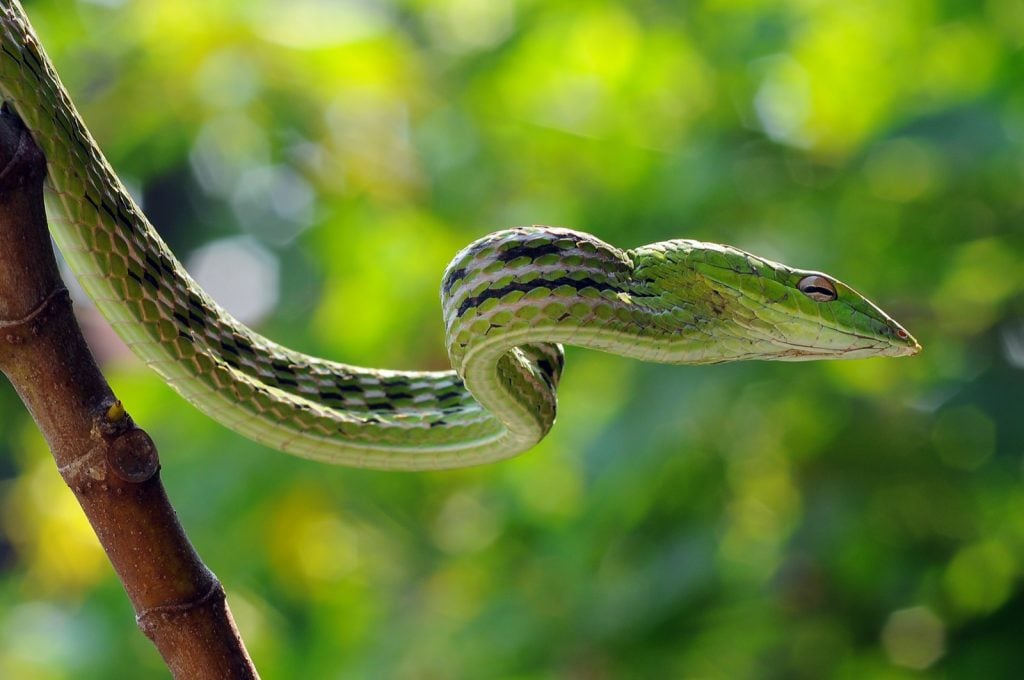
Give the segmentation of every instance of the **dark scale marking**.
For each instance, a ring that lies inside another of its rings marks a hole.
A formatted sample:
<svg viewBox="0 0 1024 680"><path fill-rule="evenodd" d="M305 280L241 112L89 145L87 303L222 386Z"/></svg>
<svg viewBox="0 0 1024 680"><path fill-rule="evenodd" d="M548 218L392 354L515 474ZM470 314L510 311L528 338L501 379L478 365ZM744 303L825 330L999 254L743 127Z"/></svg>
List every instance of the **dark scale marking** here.
<svg viewBox="0 0 1024 680"><path fill-rule="evenodd" d="M118 219L114 212L106 202L107 201L101 201L100 207L110 218L114 223L119 223ZM94 207L97 204L93 203Z"/></svg>
<svg viewBox="0 0 1024 680"><path fill-rule="evenodd" d="M87 131L83 124L76 116L71 119L72 123L80 137L84 137L87 135Z"/></svg>
<svg viewBox="0 0 1024 680"><path fill-rule="evenodd" d="M437 401L444 401L448 399L457 398L462 396L462 392L451 391L440 394L436 397Z"/></svg>
<svg viewBox="0 0 1024 680"><path fill-rule="evenodd" d="M560 375L561 369L555 366L547 356L534 359L534 363L538 370L536 371L549 389L553 390L556 386L557 380Z"/></svg>
<svg viewBox="0 0 1024 680"><path fill-rule="evenodd" d="M450 294L451 290L456 282L463 279L467 273L465 268L460 268L449 272L442 285L443 291L445 295Z"/></svg>
<svg viewBox="0 0 1024 680"><path fill-rule="evenodd" d="M720 317L724 314L727 306L727 301L718 290L711 290L712 295L707 300L710 308L715 315Z"/></svg>
<svg viewBox="0 0 1024 680"><path fill-rule="evenodd" d="M136 230L134 222L130 216L131 213L129 209L127 216L123 208L119 206L118 211L119 223L128 228L134 231Z"/></svg>
<svg viewBox="0 0 1024 680"><path fill-rule="evenodd" d="M362 394L364 390L361 386L353 384L337 384L337 389L343 392Z"/></svg>
<svg viewBox="0 0 1024 680"><path fill-rule="evenodd" d="M143 283L142 278L133 271L130 268L127 272L129 276L142 286Z"/></svg>
<svg viewBox="0 0 1024 680"><path fill-rule="evenodd" d="M159 281L147 270L143 275L145 279L150 285L154 290L158 290L160 287Z"/></svg>
<svg viewBox="0 0 1024 680"><path fill-rule="evenodd" d="M391 399L407 399L411 400L415 396L411 393L405 392L394 392L387 395Z"/></svg>
<svg viewBox="0 0 1024 680"><path fill-rule="evenodd" d="M8 48L6 44L2 45L3 50L12 60L20 62L21 60L20 56L11 52Z"/></svg>
<svg viewBox="0 0 1024 680"><path fill-rule="evenodd" d="M546 374L552 374L555 372L555 368L550 362L547 358L541 358L536 361L536 365Z"/></svg>
<svg viewBox="0 0 1024 680"><path fill-rule="evenodd" d="M161 267L166 273L171 274L176 274L176 269L173 264L173 263L167 255L161 252L160 257L160 263Z"/></svg>
<svg viewBox="0 0 1024 680"><path fill-rule="evenodd" d="M201 300L193 293L189 291L188 296L188 303L191 308L201 313L204 311L204 306Z"/></svg>
<svg viewBox="0 0 1024 680"><path fill-rule="evenodd" d="M38 60L33 53L32 50L23 50L23 57L21 63L29 69L36 77L37 81L42 82L43 80L38 69L41 67ZM32 56L36 64L35 66L29 63L25 57L26 56Z"/></svg>
<svg viewBox="0 0 1024 680"><path fill-rule="evenodd" d="M152 257L152 255L146 252L145 257L145 261L148 266L153 270L160 270L160 265L158 261Z"/></svg>
<svg viewBox="0 0 1024 680"><path fill-rule="evenodd" d="M599 291L617 291L618 287L608 283L587 278L576 280L566 277L562 277L554 280L547 280L539 279L529 283L512 283L504 287L486 290L476 297L469 297L460 304L458 315L462 315L470 308L478 306L488 299L501 298L510 293L517 291L526 293L539 287L554 289L564 285L579 290L593 288Z"/></svg>
<svg viewBox="0 0 1024 680"><path fill-rule="evenodd" d="M180 325L186 328L190 328L191 326L188 318L177 312L173 313L174 318L178 321Z"/></svg>
<svg viewBox="0 0 1024 680"><path fill-rule="evenodd" d="M343 401L343 395L339 393L335 392L331 392L319 391L318 393L321 398L328 401Z"/></svg>
<svg viewBox="0 0 1024 680"><path fill-rule="evenodd" d="M546 255L562 253L565 249L552 242L546 242L536 246L531 246L527 244L518 245L503 251L499 251L496 255L497 260L504 262L509 262L523 256L529 257L533 259Z"/></svg>
<svg viewBox="0 0 1024 680"><path fill-rule="evenodd" d="M373 411L394 411L395 407L391 403L385 402L377 403L368 404L368 408Z"/></svg>
<svg viewBox="0 0 1024 680"><path fill-rule="evenodd" d="M204 319L193 311L189 311L189 319L193 322L200 328L206 330L207 324Z"/></svg>
<svg viewBox="0 0 1024 680"><path fill-rule="evenodd" d="M39 70L45 73L47 70L44 66L37 53L35 49L27 49L23 50L23 54L27 57L31 57L31 58Z"/></svg>
<svg viewBox="0 0 1024 680"><path fill-rule="evenodd" d="M277 382L281 385L298 388L298 382L294 380L285 377L277 376Z"/></svg>
<svg viewBox="0 0 1024 680"><path fill-rule="evenodd" d="M223 340L219 343L222 350L231 354L238 356L240 351L233 345ZM177 316L177 314L174 315Z"/></svg>
<svg viewBox="0 0 1024 680"><path fill-rule="evenodd" d="M432 421L429 423L429 427L431 428L443 426L447 425L447 422L442 419L440 420Z"/></svg>
<svg viewBox="0 0 1024 680"><path fill-rule="evenodd" d="M233 338L234 343L239 352L245 352L251 355L255 355L255 349L248 340L240 336L236 335Z"/></svg>

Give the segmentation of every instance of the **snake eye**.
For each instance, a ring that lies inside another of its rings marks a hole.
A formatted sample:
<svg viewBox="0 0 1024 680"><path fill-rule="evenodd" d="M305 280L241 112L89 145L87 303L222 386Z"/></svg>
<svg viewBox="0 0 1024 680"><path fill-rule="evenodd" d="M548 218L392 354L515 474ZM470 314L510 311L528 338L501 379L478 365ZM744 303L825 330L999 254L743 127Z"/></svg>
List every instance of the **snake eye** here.
<svg viewBox="0 0 1024 680"><path fill-rule="evenodd" d="M808 275L798 282L797 287L800 291L813 300L820 302L826 302L835 300L838 296L835 286L832 281L825 277L820 275Z"/></svg>

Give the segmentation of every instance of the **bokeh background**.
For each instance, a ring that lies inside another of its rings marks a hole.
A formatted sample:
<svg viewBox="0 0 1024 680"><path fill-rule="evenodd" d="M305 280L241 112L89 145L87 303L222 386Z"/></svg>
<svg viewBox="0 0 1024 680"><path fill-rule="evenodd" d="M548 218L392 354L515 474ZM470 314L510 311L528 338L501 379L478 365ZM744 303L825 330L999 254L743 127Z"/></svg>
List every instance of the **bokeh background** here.
<svg viewBox="0 0 1024 680"><path fill-rule="evenodd" d="M97 139L178 255L225 306L278 341L350 363L403 368L446 368L436 287L455 250L489 230L541 222L584 229L623 247L678 237L726 242L794 265L828 271L868 294L918 336L926 351L914 359L665 368L569 348L558 425L536 450L509 462L458 472L398 475L321 466L250 444L197 413L131 358L83 300L77 306L112 384L161 449L164 481L191 539L224 583L249 650L267 678L1011 678L1024 669L1024 226L1024 3L1019 0L709 0L685 3L654 0L178 0L174 2L37 0L24 4ZM6 678L164 678L162 661L134 624L128 601L37 432L9 386L0 384L0 671Z"/></svg>

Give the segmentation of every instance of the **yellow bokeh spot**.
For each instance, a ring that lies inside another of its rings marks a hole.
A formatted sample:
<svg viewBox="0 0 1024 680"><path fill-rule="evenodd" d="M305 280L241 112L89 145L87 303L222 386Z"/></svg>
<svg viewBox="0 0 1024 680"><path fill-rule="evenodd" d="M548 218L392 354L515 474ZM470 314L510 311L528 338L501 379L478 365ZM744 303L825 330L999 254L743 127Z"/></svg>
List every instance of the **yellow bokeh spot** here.
<svg viewBox="0 0 1024 680"><path fill-rule="evenodd" d="M730 485L735 493L728 509L726 531L721 544L721 554L736 570L755 580L760 581L771 577L778 565L782 546L800 515L801 501L798 489L794 485L785 460L776 456L758 456L747 459L740 459L732 464L729 473Z"/></svg>
<svg viewBox="0 0 1024 680"><path fill-rule="evenodd" d="M577 516L580 512L584 492L581 474L577 464L567 459L564 454L557 454L551 451L558 445L559 438L551 435L538 446L509 467L509 474L515 492L524 511L537 519L554 525Z"/></svg>
<svg viewBox="0 0 1024 680"><path fill-rule="evenodd" d="M340 518L327 501L314 492L297 489L283 497L271 513L272 521L268 528L269 550L272 563L283 582L315 590L323 586L337 583L359 568L361 562L357 532Z"/></svg>
<svg viewBox="0 0 1024 680"><path fill-rule="evenodd" d="M952 259L953 263L946 278L932 296L932 304L945 331L961 336L975 334L989 327L999 316L1001 303L1024 288L1024 280L1009 273L1021 271L1021 263L1015 254L1005 246L1002 240L995 238L978 240L962 245L953 252Z"/></svg>
<svg viewBox="0 0 1024 680"><path fill-rule="evenodd" d="M895 94L901 86L899 69L892 67L910 57L914 36L908 6L915 3L874 2L822 3L812 14L808 29L793 54L810 76L810 107L802 136L827 155L846 155L884 123Z"/></svg>
<svg viewBox="0 0 1024 680"><path fill-rule="evenodd" d="M488 546L497 539L502 528L502 518L494 507L486 503L479 493L475 493L469 490L461 490L453 494L444 505L433 524L433 536L437 545L447 552L454 554L476 552Z"/></svg>
<svg viewBox="0 0 1024 680"><path fill-rule="evenodd" d="M5 530L27 568L30 580L34 587L45 593L77 593L85 590L111 573L104 553L81 507L61 478L48 454L33 457L25 471L15 479L2 515ZM29 438L37 451L42 445L35 432Z"/></svg>
<svg viewBox="0 0 1024 680"><path fill-rule="evenodd" d="M498 99L489 95L483 105L500 111L501 118L515 118L582 136L647 148L671 148L689 123L708 107L712 90L708 66L683 33L640 26L636 17L621 5L605 4L555 14L510 54L497 77ZM607 171L606 182L628 173L624 167L625 157L609 167L593 167L593 159L568 159L566 163L580 163L583 174Z"/></svg>
<svg viewBox="0 0 1024 680"><path fill-rule="evenodd" d="M369 38L383 32L390 27L391 20L386 11L387 4L381 3L353 2L340 2L336 0L290 0L286 11L282 11L280 5L273 2L257 1L249 3L248 14L252 28L264 39L289 47L299 49L314 49L332 46Z"/></svg>
<svg viewBox="0 0 1024 680"><path fill-rule="evenodd" d="M460 52L491 47L507 36L514 27L516 16L516 3L512 0L433 0L427 12L428 27L437 36L437 40L446 51Z"/></svg>
<svg viewBox="0 0 1024 680"><path fill-rule="evenodd" d="M455 562L447 564L425 582L423 593L426 607L430 611L444 618L457 621L465 621L474 617L487 602L487 596L492 580L486 569L478 561L471 560L464 562Z"/></svg>
<svg viewBox="0 0 1024 680"><path fill-rule="evenodd" d="M822 370L838 383L851 391L865 394L880 395L892 394L905 378L900 370L894 370L891 358L875 358L855 361L845 361L823 362Z"/></svg>
<svg viewBox="0 0 1024 680"><path fill-rule="evenodd" d="M921 78L920 86L931 98L939 100L955 100L974 95L985 90L991 83L999 57L998 44L993 35L979 26L960 22L935 27L928 37L922 55L919 73Z"/></svg>
<svg viewBox="0 0 1024 680"><path fill-rule="evenodd" d="M897 665L917 670L926 669L941 657L945 650L945 625L928 607L914 607L893 612L888 619L882 631L882 644L891 661Z"/></svg>
<svg viewBox="0 0 1024 680"><path fill-rule="evenodd" d="M636 23L630 15L616 5L608 5L602 10L578 17L568 37L568 49L571 62L577 64L581 71L597 74L603 80L613 82L623 78L630 70L636 57L640 36Z"/></svg>
<svg viewBox="0 0 1024 680"><path fill-rule="evenodd" d="M1017 569L1014 558L1004 544L994 541L988 541L967 547L958 552L945 570L943 582L947 594L952 604L963 614L986 614L999 608L1010 597Z"/></svg>
<svg viewBox="0 0 1024 680"><path fill-rule="evenodd" d="M990 22L1011 44L1017 47L1024 46L1024 3L1019 0L988 0L987 7Z"/></svg>

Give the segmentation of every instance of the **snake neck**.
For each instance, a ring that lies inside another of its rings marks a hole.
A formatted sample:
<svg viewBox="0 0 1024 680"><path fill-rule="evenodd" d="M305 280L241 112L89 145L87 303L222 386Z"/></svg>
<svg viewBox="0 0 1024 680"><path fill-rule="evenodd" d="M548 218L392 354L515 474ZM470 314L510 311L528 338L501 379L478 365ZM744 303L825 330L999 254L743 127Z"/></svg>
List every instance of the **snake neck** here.
<svg viewBox="0 0 1024 680"><path fill-rule="evenodd" d="M560 342L600 349L621 348L626 325L634 323L629 298L632 288L632 262L626 253L588 234L549 227L520 227L490 234L465 248L453 259L442 279L441 292L448 353L454 367L478 402L501 419L513 437L539 440L553 425L556 409L556 390L565 360Z"/></svg>

